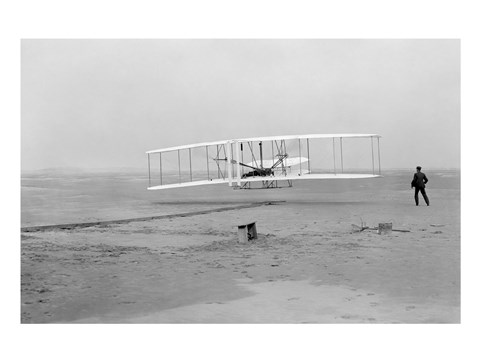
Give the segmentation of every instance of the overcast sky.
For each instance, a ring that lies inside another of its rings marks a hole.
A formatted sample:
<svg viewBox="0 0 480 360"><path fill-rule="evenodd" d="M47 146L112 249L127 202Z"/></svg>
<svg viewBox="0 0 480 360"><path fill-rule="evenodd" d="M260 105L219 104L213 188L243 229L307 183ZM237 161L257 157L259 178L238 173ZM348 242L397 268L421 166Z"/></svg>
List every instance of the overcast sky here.
<svg viewBox="0 0 480 360"><path fill-rule="evenodd" d="M193 143L245 137L317 133L376 133L381 135L382 168L414 168L418 163L427 168L460 168L460 41L456 40L22 40L22 117L21 130L22 170L62 167L97 168L110 167L127 167L146 168L146 150Z"/></svg>

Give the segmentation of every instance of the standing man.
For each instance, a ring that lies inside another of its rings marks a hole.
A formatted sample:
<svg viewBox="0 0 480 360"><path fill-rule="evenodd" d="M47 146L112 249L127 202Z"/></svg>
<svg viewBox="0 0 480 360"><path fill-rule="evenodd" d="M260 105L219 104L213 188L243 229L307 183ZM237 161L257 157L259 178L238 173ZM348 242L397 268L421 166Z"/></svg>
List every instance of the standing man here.
<svg viewBox="0 0 480 360"><path fill-rule="evenodd" d="M425 191L425 185L428 181L428 180L425 174L421 172L421 167L417 165L416 169L417 171L414 175L413 179L411 183L411 188L415 187L415 193L414 197L416 205L417 207L419 204L419 200L418 195L419 191L420 191L428 207L429 205L429 199Z"/></svg>

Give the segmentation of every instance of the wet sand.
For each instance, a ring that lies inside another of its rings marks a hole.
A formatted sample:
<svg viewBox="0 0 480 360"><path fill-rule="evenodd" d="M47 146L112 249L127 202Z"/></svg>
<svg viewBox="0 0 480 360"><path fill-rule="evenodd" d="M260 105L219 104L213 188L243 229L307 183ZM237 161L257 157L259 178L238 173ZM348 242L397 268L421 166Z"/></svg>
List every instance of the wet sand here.
<svg viewBox="0 0 480 360"><path fill-rule="evenodd" d="M318 196L309 199L308 192L297 188L298 200L290 198L284 203L165 218L60 230L56 229L22 233L22 310L21 323L460 323L460 189L430 189L432 206L414 206L411 191L405 190L384 192L368 191L354 197L347 192ZM245 244L238 243L236 226L253 220L257 222L258 239ZM362 219L371 228L382 222L393 222L393 228L410 231L379 235L374 230L353 231L352 224L360 225Z"/></svg>

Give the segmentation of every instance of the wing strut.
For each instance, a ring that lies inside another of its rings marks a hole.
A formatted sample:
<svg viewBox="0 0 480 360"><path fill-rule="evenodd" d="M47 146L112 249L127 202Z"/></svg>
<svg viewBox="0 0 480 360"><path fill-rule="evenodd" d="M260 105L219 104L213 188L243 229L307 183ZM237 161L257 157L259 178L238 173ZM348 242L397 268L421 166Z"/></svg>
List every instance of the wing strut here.
<svg viewBox="0 0 480 360"><path fill-rule="evenodd" d="M232 157L231 148L230 144L227 144L227 165L226 163L227 167L228 180L229 186L232 186L232 162L231 164Z"/></svg>
<svg viewBox="0 0 480 360"><path fill-rule="evenodd" d="M301 159L301 139L299 139L299 156ZM302 173L302 168L301 161L299 165L300 173L301 175Z"/></svg>
<svg viewBox="0 0 480 360"><path fill-rule="evenodd" d="M310 174L311 172L310 157L309 144L309 140L307 137L307 150L308 166L308 170Z"/></svg>
<svg viewBox="0 0 480 360"><path fill-rule="evenodd" d="M272 160L272 164L276 163L275 162L274 147L274 143L275 142L271 141L271 146Z"/></svg>
<svg viewBox="0 0 480 360"><path fill-rule="evenodd" d="M333 158L334 170L334 174L336 174L336 169L335 154L335 138L332 138L333 144Z"/></svg>
<svg viewBox="0 0 480 360"><path fill-rule="evenodd" d="M237 161L236 168L236 178L237 186L241 186L241 176L240 163L241 162ZM235 150L236 158L239 159L240 157L240 146L239 142L235 142Z"/></svg>
<svg viewBox="0 0 480 360"><path fill-rule="evenodd" d="M149 183L149 187L151 186L151 182L150 169L150 154L146 154L149 156L147 156L148 160L148 167Z"/></svg>
<svg viewBox="0 0 480 360"><path fill-rule="evenodd" d="M264 169L263 168L263 154L262 147L262 143L260 140L259 144L260 158L260 168Z"/></svg>
<svg viewBox="0 0 480 360"><path fill-rule="evenodd" d="M374 152L373 141L373 137L371 137L371 144L372 160L372 173L375 173L374 158Z"/></svg>
<svg viewBox="0 0 480 360"><path fill-rule="evenodd" d="M378 154L378 158L379 176L381 173L380 157L380 150L379 137L377 137L377 144Z"/></svg>
<svg viewBox="0 0 480 360"><path fill-rule="evenodd" d="M178 150L178 158L179 174L179 183L181 183L181 170L180 155L180 150Z"/></svg>
<svg viewBox="0 0 480 360"><path fill-rule="evenodd" d="M207 177L210 181L209 165L209 159L208 150L208 146L204 147L206 148L206 157L207 173Z"/></svg>
<svg viewBox="0 0 480 360"><path fill-rule="evenodd" d="M342 173L344 172L343 163L343 140L341 136L340 139L340 148L341 164L341 169Z"/></svg>
<svg viewBox="0 0 480 360"><path fill-rule="evenodd" d="M160 156L159 157L160 174L160 185L163 185L163 182L162 177L163 179L162 172L162 153L159 153Z"/></svg>
<svg viewBox="0 0 480 360"><path fill-rule="evenodd" d="M191 149L189 149L189 159L190 175L190 181L193 181L192 170L191 154Z"/></svg>

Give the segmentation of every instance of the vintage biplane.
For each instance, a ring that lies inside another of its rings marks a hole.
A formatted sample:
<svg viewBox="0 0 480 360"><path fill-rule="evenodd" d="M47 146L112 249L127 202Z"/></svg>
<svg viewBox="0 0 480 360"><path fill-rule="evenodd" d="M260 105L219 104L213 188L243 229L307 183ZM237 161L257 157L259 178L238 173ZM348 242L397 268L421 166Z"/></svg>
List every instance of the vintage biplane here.
<svg viewBox="0 0 480 360"><path fill-rule="evenodd" d="M358 179L381 177L380 158L380 136L375 134L309 134L250 138L216 141L179 146L147 151L149 182L148 190L156 190L215 184L227 184L235 189L241 189L291 187L293 180ZM348 156L346 146L363 140L362 146L350 148ZM347 156L352 164L347 166L344 161Z"/></svg>

